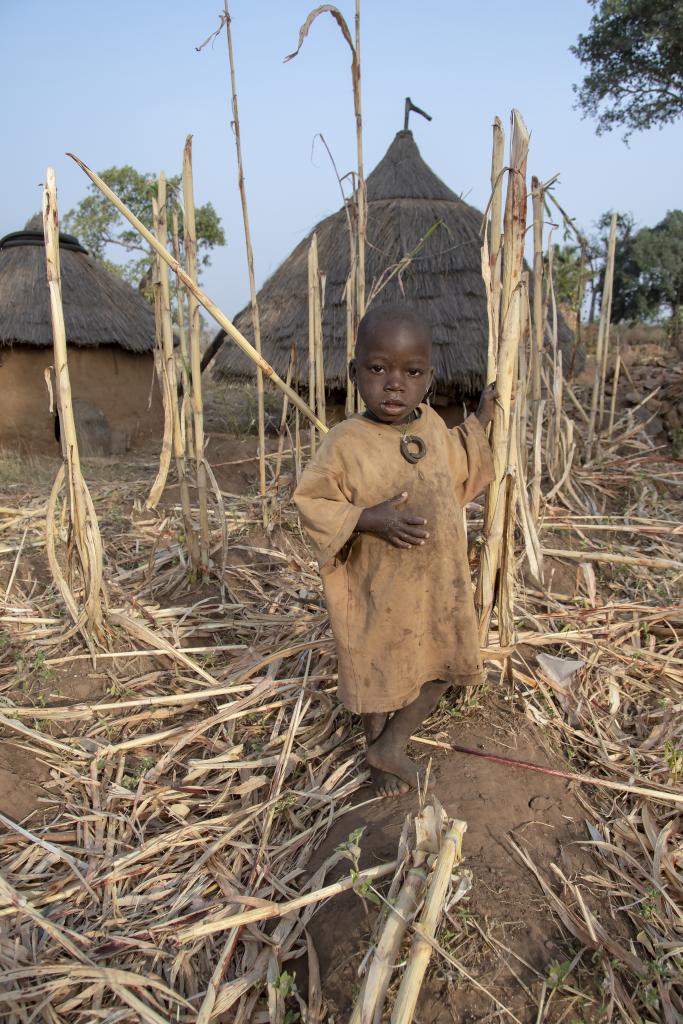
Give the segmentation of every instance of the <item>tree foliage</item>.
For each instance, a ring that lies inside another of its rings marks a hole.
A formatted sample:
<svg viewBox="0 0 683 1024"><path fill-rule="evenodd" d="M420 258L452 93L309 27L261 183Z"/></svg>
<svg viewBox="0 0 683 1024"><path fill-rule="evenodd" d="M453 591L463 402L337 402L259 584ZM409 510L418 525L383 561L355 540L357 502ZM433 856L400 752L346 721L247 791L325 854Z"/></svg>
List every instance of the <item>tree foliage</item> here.
<svg viewBox="0 0 683 1024"><path fill-rule="evenodd" d="M683 113L683 0L588 0L594 10L588 33L580 36L571 50L587 70L581 86L574 86L578 100L577 105L585 114L597 118L597 134L621 127L626 128L626 138L634 132L673 122Z"/></svg>
<svg viewBox="0 0 683 1024"><path fill-rule="evenodd" d="M90 184L87 196L63 217L65 229L75 234L92 255L132 284L145 290L151 276L153 257L150 247L94 185ZM157 180L155 176L141 173L127 165L106 170L99 174L104 180L146 227L153 228L152 200L157 194ZM198 268L208 266L212 249L226 243L220 219L210 202L196 208L196 220ZM178 210L181 251L183 239L182 222L181 176L177 175L167 179L167 204L169 240L171 236L171 212L174 207ZM123 263L111 259L112 249L123 253Z"/></svg>
<svg viewBox="0 0 683 1024"><path fill-rule="evenodd" d="M617 253L614 270L619 269L618 283L615 275L613 320L668 319L673 336L677 338L680 333L683 302L683 210L670 211L654 228L645 227L630 235L626 242Z"/></svg>
<svg viewBox="0 0 683 1024"><path fill-rule="evenodd" d="M581 258L581 249L578 245L570 243L555 244L553 248L553 281L556 298L558 302L572 307L576 306L577 300L585 287L587 281L590 277L591 269L586 260Z"/></svg>

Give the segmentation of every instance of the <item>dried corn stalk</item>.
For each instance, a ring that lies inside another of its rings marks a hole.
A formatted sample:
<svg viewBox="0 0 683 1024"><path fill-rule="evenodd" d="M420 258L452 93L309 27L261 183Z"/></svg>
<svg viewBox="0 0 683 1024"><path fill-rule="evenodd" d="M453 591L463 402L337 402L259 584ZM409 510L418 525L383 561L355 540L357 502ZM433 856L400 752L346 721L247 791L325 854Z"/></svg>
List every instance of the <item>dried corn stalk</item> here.
<svg viewBox="0 0 683 1024"><path fill-rule="evenodd" d="M204 450L204 428L200 338L200 317L198 301L193 292L188 291L188 309L190 344L191 384L196 470L199 511L199 567L202 574L208 572L209 558L209 531L207 485L207 469ZM197 285L197 251L192 161L192 136L188 134L183 153L184 242L187 272L189 277Z"/></svg>
<svg viewBox="0 0 683 1024"><path fill-rule="evenodd" d="M611 221L608 243L607 259L602 297L600 319L595 357L595 369L586 447L586 456L590 459L594 452L596 436L602 430L602 423L598 415L599 406L602 411L602 392L601 385L604 386L604 363L608 346L611 315L612 296L616 243L617 214L613 213Z"/></svg>
<svg viewBox="0 0 683 1024"><path fill-rule="evenodd" d="M255 281L253 252L244 175L234 59L232 43L231 22L227 0L224 0L225 21L230 71L232 114L231 126L234 134L238 168L238 180L242 210L248 270L254 346L258 354L261 355L261 340L260 319ZM259 451L259 485L261 497L263 501L263 522L267 525L265 453L265 422L263 369L257 365L256 372L257 394L257 412Z"/></svg>
<svg viewBox="0 0 683 1024"><path fill-rule="evenodd" d="M43 195L43 220L47 274L53 334L54 366L63 461L54 483L48 504L46 523L46 546L51 569L55 582L74 621L72 632L80 631L92 650L94 640L102 639L106 607L106 594L103 577L103 550L98 521L87 486L81 471L78 443L73 412L65 327L62 303L59 243L59 222L54 168L48 167ZM56 554L54 515L57 500L66 475L68 516L67 571L64 575ZM80 575L80 587L76 584Z"/></svg>
<svg viewBox="0 0 683 1024"><path fill-rule="evenodd" d="M355 41L343 15L336 6L329 4L320 5L310 12L300 29L297 49L285 58L286 62L297 56L313 23L320 14L329 13L337 23L351 51L352 86L356 129L357 171L354 195L354 215L348 218L350 251L350 272L346 287L347 331L347 359L351 359L359 322L365 312L366 283L365 278L365 260L367 225L367 199L363 160L360 44L360 0L355 1ZM347 373L347 386L346 415L362 410L362 401Z"/></svg>
<svg viewBox="0 0 683 1024"><path fill-rule="evenodd" d="M450 884L453 868L461 859L463 837L467 827L464 821L452 820L442 842L430 880L420 921L416 926L409 959L400 985L391 1019L391 1024L411 1024L424 977L432 952L432 946L429 940L435 936Z"/></svg>
<svg viewBox="0 0 683 1024"><path fill-rule="evenodd" d="M158 260L158 273L160 282L162 342L163 346L163 367L164 401L168 403L171 415L173 451L178 479L187 549L193 569L198 568L198 550L192 514L186 468L184 441L178 402L177 376L170 305L170 286L167 267ZM159 175L157 200L153 202L157 240L164 251L167 251L167 196L165 175L163 171Z"/></svg>

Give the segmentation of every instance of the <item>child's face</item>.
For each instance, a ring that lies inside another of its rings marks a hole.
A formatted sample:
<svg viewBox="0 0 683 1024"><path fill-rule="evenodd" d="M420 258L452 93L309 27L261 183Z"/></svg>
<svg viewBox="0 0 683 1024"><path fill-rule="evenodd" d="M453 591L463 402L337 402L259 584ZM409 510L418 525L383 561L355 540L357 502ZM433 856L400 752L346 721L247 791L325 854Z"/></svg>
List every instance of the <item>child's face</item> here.
<svg viewBox="0 0 683 1024"><path fill-rule="evenodd" d="M387 423L403 423L424 398L432 381L433 371L431 364L431 341L409 322L390 322L381 325L357 348L355 357L351 364L351 375L367 408L381 421Z"/></svg>

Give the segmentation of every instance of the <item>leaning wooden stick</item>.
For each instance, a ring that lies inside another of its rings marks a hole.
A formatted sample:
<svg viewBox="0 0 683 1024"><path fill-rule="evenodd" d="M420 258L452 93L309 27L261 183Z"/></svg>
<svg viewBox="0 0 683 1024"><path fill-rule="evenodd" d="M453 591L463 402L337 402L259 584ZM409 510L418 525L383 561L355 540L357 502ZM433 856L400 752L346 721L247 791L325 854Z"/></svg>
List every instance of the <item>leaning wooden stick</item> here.
<svg viewBox="0 0 683 1024"><path fill-rule="evenodd" d="M167 250L162 247L154 236L107 185L102 179L74 154L66 153L76 162L95 185L102 192L169 267L177 274L188 290L238 346L263 372L281 391L288 395L290 401L325 435L329 429L317 418L312 410L296 391L286 385L273 368L256 350L221 310L196 284Z"/></svg>

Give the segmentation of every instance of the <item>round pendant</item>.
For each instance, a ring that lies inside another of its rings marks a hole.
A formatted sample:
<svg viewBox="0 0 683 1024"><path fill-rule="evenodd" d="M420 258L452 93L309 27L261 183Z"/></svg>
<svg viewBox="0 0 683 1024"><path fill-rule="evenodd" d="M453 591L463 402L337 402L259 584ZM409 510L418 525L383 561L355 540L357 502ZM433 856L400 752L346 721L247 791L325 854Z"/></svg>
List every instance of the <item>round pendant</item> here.
<svg viewBox="0 0 683 1024"><path fill-rule="evenodd" d="M416 435L408 435L401 437L400 448L401 454L406 461L413 465L417 463L426 455L427 447L423 439Z"/></svg>

